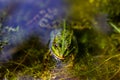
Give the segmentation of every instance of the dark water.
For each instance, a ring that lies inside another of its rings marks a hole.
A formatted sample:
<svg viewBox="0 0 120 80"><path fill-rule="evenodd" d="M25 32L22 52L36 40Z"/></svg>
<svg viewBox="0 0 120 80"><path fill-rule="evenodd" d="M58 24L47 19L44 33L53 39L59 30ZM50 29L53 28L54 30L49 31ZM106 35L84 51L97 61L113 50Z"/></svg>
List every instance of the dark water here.
<svg viewBox="0 0 120 80"><path fill-rule="evenodd" d="M12 54L15 50L17 46L26 40L30 38L29 37L33 35L38 36L43 43L43 44L47 44L49 39L49 35L52 29L59 24L64 17L65 13L64 12L64 6L62 0L0 0L0 22L2 30L1 29L0 41L7 41L8 43L9 44L5 45L0 54L0 61L9 59L11 56L11 52Z"/></svg>

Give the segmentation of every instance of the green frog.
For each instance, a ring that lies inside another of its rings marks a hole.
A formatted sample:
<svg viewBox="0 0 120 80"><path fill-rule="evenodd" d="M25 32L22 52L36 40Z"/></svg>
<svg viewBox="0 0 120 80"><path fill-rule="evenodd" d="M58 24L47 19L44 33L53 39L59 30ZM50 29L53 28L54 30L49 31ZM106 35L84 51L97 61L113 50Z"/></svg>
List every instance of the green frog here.
<svg viewBox="0 0 120 80"><path fill-rule="evenodd" d="M77 46L73 44L77 43L76 42L75 38L73 34L73 31L71 30L66 29L66 25L64 21L64 25L63 29L59 28L61 29L56 29L52 31L50 37L50 41L49 46L50 52L55 58L60 59L65 59L65 57L66 57L71 53L76 50L77 50Z"/></svg>

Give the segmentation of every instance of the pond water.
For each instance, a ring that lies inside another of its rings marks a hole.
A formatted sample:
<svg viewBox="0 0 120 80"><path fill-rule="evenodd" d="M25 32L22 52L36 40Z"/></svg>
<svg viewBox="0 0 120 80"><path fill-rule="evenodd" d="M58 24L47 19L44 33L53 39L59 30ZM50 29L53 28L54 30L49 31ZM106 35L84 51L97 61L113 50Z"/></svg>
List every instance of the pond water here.
<svg viewBox="0 0 120 80"><path fill-rule="evenodd" d="M10 50L11 52L13 51L14 53L14 50L11 51L11 49L13 49L24 41L28 39L29 39L30 36L34 35L39 37L43 44L47 44L49 39L49 35L51 31L52 30L60 23L65 14L62 0L35 0L37 1L31 0L0 0L0 22L2 30L2 35L0 35L1 43L2 41L6 41L10 44L5 45L1 52L2 56L1 54L0 60L5 60L3 59L5 58L9 58L10 56ZM6 60L8 59L5 59Z"/></svg>

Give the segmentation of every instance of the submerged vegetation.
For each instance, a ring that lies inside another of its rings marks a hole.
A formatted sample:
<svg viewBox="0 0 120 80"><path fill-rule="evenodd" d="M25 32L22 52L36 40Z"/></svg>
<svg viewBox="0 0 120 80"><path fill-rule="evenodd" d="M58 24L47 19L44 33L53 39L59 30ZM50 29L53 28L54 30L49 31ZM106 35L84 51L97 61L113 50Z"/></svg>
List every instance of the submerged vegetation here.
<svg viewBox="0 0 120 80"><path fill-rule="evenodd" d="M0 61L0 79L3 80L40 80L38 79L47 80L58 80L56 79L63 80L95 80L119 80L120 78L120 22L116 17L120 17L120 12L119 8L120 2L119 0L109 1L111 0L102 0L104 1L96 0L74 0L76 1L70 0L65 0L68 5L70 9L66 18L65 17L66 23L62 23L62 27L59 26L61 29L56 28L56 36L52 34L52 37L50 37L51 42L50 40L47 45L43 44L41 40L38 36L34 35L31 35L30 38L25 41L18 45L20 46L16 46L17 48L13 49L14 53L11 54L12 56L9 61ZM9 43L3 40L3 42L1 39L0 44L0 54L2 54L2 52L3 46L9 44ZM2 31L2 27L0 27L0 37L3 36ZM54 58L50 53L50 50L54 54ZM76 51L72 51L75 47ZM57 55L57 59L55 59L56 54ZM101 20L101 16L103 17ZM16 28L18 31L20 30ZM104 23L102 22L107 21ZM103 26L108 26L106 27Z"/></svg>

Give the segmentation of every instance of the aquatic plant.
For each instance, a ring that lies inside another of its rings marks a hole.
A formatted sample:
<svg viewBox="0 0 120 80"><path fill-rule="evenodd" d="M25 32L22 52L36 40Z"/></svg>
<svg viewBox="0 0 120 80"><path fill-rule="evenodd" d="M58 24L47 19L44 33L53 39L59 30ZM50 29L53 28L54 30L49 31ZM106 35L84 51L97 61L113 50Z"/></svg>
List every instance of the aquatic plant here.
<svg viewBox="0 0 120 80"><path fill-rule="evenodd" d="M111 22L108 23L112 26L110 27L113 27L116 31L116 32L120 33L120 29L114 24Z"/></svg>
<svg viewBox="0 0 120 80"><path fill-rule="evenodd" d="M3 26L1 23L0 25L0 50L7 44L9 44L10 40L10 38L13 38L11 34L11 37L9 34L16 32L20 31L19 30L19 26L18 26L15 28L13 28L9 26ZM8 35L9 35L9 36L8 37ZM4 36L5 36L5 37L4 38Z"/></svg>

